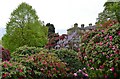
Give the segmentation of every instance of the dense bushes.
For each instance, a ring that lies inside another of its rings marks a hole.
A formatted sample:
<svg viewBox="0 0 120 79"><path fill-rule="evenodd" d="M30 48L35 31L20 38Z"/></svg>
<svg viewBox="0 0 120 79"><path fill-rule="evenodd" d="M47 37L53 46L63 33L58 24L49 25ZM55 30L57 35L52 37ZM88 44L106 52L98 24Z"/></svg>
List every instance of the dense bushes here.
<svg viewBox="0 0 120 79"><path fill-rule="evenodd" d="M115 78L114 79L119 77L120 71L120 43L119 44L120 40L120 26L119 24L116 24L112 25L108 26L110 27L98 29L92 32L90 32L84 35L83 38L85 38L87 34L87 38L82 40L84 41L83 42L81 46L81 53L83 57L82 58L81 62L82 62L87 65L87 70L86 70L88 74L91 79L96 78L107 78L111 79Z"/></svg>
<svg viewBox="0 0 120 79"><path fill-rule="evenodd" d="M18 60L16 61L10 60L10 62L6 61L2 63L3 69L3 79L6 78L4 79L8 78L17 79L15 78L19 79L17 78L28 79L38 79L38 78L42 79L46 79L51 78L49 79L59 78L63 78L67 76L67 72L69 69L67 68L65 63L61 62L62 61L58 59L55 55L56 54L50 53L46 53L41 51L40 53L34 54L30 56L18 57L17 59L17 56L15 60Z"/></svg>
<svg viewBox="0 0 120 79"><path fill-rule="evenodd" d="M55 50L51 51L55 53L56 55L57 53L58 58L59 58L64 62L66 63L68 68L70 68L71 73L72 72L76 72L79 68L83 68L84 66L84 64L83 66L78 58L78 53L72 50L65 49L61 49L59 50Z"/></svg>

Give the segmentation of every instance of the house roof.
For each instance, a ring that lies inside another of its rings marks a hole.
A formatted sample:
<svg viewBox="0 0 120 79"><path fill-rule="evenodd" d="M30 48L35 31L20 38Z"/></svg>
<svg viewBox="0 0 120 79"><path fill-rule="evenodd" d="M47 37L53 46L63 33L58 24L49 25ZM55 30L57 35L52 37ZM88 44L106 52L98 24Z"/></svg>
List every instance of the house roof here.
<svg viewBox="0 0 120 79"><path fill-rule="evenodd" d="M75 29L85 30L89 30L96 29L96 28L95 24L94 26L87 26L83 28L79 27L76 27L77 28ZM66 30L68 31L74 29L75 27L73 27L68 29Z"/></svg>

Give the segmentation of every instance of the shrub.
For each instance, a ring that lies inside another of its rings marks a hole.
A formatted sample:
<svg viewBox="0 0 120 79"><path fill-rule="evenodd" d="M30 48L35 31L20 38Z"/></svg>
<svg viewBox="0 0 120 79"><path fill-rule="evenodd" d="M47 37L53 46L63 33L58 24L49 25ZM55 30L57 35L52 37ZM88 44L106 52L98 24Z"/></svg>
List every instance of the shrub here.
<svg viewBox="0 0 120 79"><path fill-rule="evenodd" d="M78 58L78 53L72 50L65 49L61 49L59 50L52 50L52 53L53 51L56 55L57 53L58 58L59 58L64 62L66 63L68 68L70 68L71 73L72 72L75 72L80 68L84 67L81 63L79 59Z"/></svg>
<svg viewBox="0 0 120 79"><path fill-rule="evenodd" d="M2 75L3 79L13 78L11 79L21 79L19 78L26 79L39 79L37 78L44 79L56 79L60 78L62 79L66 77L67 77L67 71L70 69L66 68L66 64L62 62L61 61L61 60L57 58L55 54L51 53L46 53L41 51L40 53L37 53L30 56L25 55L24 57L16 57L15 62L12 58L10 61L11 62L6 62L6 61L2 63L3 69L3 77Z"/></svg>
<svg viewBox="0 0 120 79"><path fill-rule="evenodd" d="M10 54L9 50L5 49L1 46L0 47L0 57L2 60L3 61L9 61L10 59Z"/></svg>
<svg viewBox="0 0 120 79"><path fill-rule="evenodd" d="M91 79L96 78L107 78L112 79L119 78L120 70L120 55L119 57L120 53L120 43L119 45L120 37L120 25L118 24L114 24L116 25L113 25L108 28L104 28L104 31L102 28L88 34L88 36L84 41L88 40L86 41L88 42L83 43L81 47L81 52L83 53L80 53L85 55L83 55L83 59L84 60L80 61L87 65L87 72L89 76ZM92 36L90 35L95 34Z"/></svg>

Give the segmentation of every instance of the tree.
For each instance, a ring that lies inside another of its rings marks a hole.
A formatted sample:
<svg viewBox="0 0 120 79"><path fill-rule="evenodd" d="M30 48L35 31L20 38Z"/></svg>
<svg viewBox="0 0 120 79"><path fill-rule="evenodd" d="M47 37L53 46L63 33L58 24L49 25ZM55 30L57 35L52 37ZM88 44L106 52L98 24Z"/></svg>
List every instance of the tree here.
<svg viewBox="0 0 120 79"><path fill-rule="evenodd" d="M97 24L101 24L105 22L106 21L111 20L115 20L119 22L120 24L120 2L109 2L109 0L104 4L104 8L105 7L103 11L104 12L99 13L97 20L98 20L97 23Z"/></svg>
<svg viewBox="0 0 120 79"><path fill-rule="evenodd" d="M20 4L17 9L12 12L11 14L10 21L7 23L6 28L6 34L3 36L2 41L3 46L8 49L12 51L13 51L17 48L24 45L30 46L34 46L38 47L39 45L39 47L44 46L47 42L47 28L41 24L41 22L39 20L38 15L37 17L36 12L33 8L32 10L32 6L29 5L23 2L23 3Z"/></svg>
<svg viewBox="0 0 120 79"><path fill-rule="evenodd" d="M0 40L0 45L2 45L2 40Z"/></svg>
<svg viewBox="0 0 120 79"><path fill-rule="evenodd" d="M50 36L50 35L55 33L55 28L53 24L47 23L46 25L48 28L48 36Z"/></svg>

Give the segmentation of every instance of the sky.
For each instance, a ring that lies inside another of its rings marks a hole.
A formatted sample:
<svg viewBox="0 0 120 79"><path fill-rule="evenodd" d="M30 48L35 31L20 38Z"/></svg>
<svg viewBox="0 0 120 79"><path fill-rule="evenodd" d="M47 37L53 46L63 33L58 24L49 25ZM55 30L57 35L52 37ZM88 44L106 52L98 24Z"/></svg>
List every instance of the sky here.
<svg viewBox="0 0 120 79"><path fill-rule="evenodd" d="M45 24L48 23L54 24L56 33L63 34L68 32L66 30L70 28L75 24L73 23L78 23L79 28L81 24L85 24L85 26L88 26L90 22L91 23L94 25L96 21L97 16L98 18L98 13L102 12L104 8L103 6L104 4L107 0L0 0L0 31L0 39L5 33L6 23L9 21L10 15L18 6L20 4L23 2L25 2L32 6L34 10L35 9L37 13L37 16L38 14L40 20L45 22Z"/></svg>

